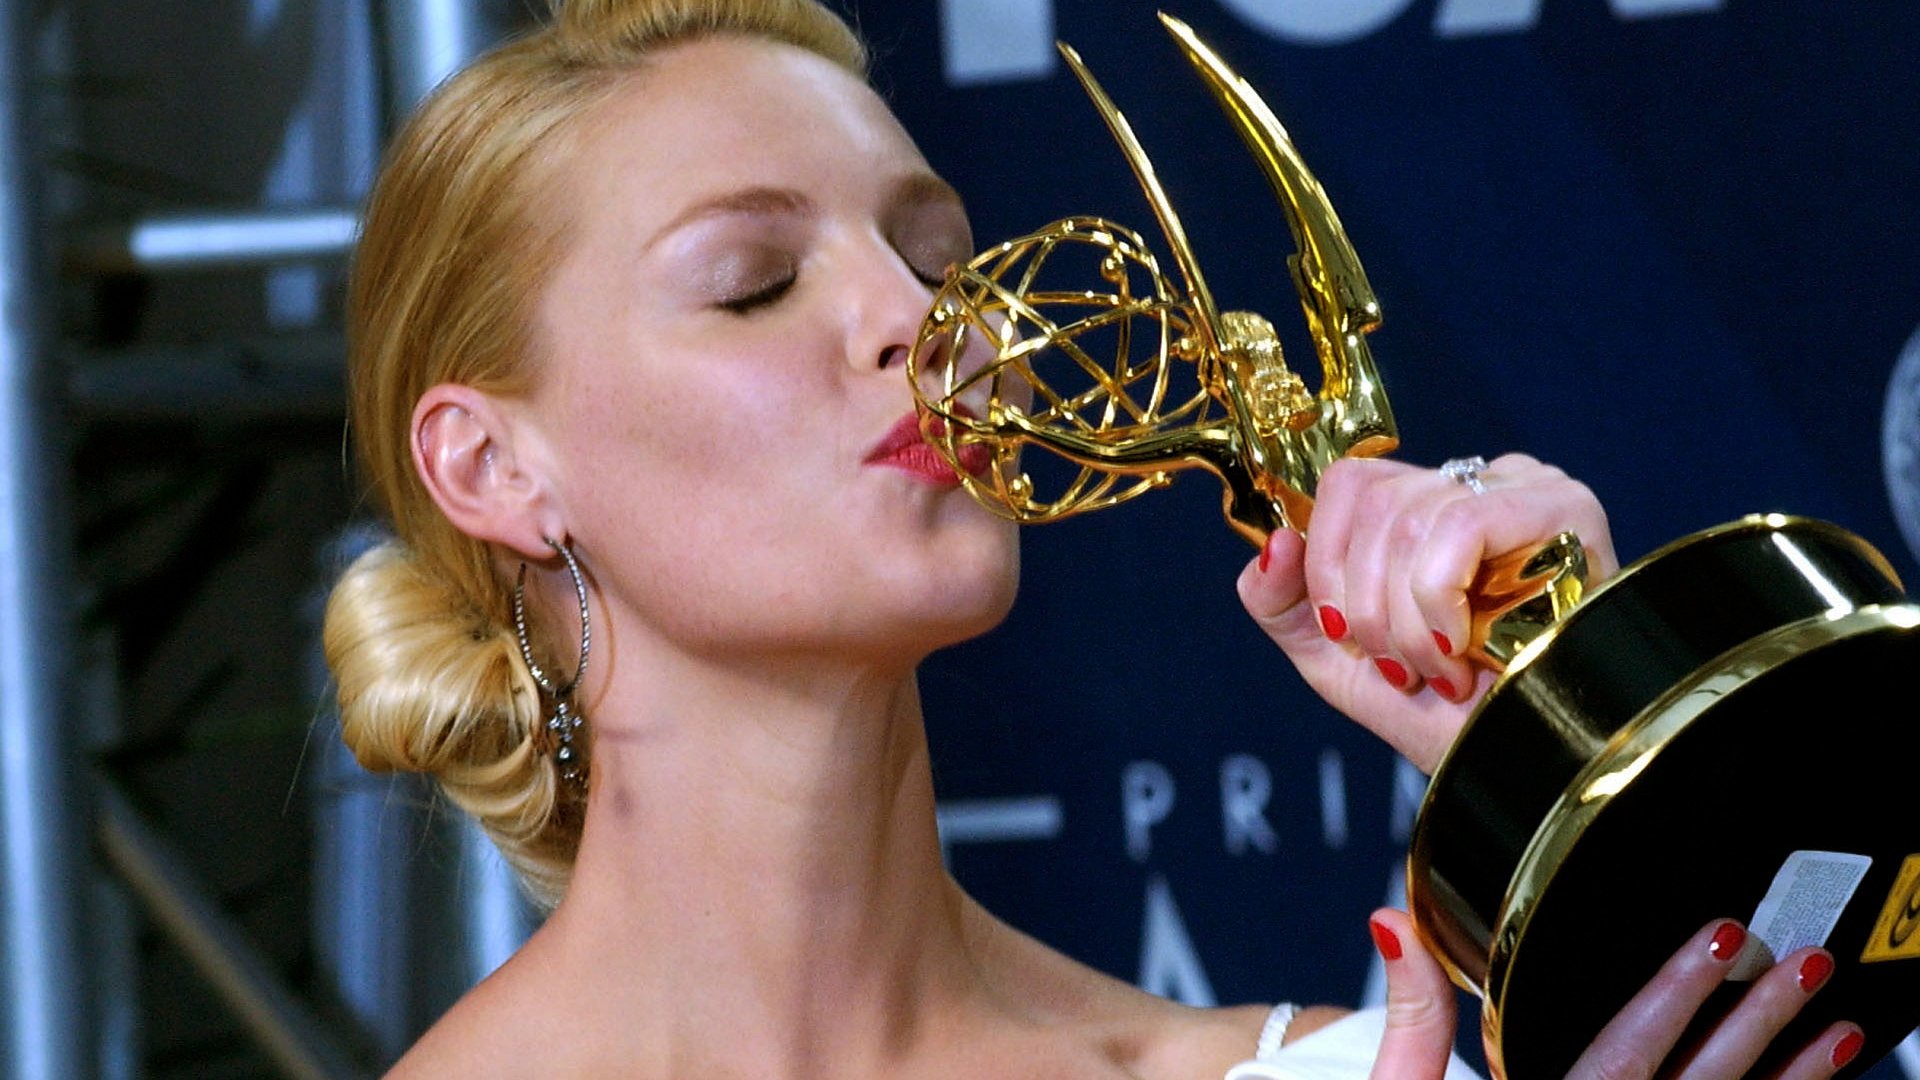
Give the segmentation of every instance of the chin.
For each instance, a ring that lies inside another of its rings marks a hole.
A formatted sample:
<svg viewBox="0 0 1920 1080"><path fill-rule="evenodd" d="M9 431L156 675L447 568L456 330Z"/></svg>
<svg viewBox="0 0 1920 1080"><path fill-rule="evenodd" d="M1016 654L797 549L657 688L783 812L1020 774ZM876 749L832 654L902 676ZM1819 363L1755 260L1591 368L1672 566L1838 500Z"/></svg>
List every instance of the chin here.
<svg viewBox="0 0 1920 1080"><path fill-rule="evenodd" d="M945 559L907 587L919 595L928 652L983 635L1001 623L1010 611L1018 590L1020 566L1016 526L994 518L992 532L983 529L973 538L978 540L958 550L949 548Z"/></svg>
<svg viewBox="0 0 1920 1080"><path fill-rule="evenodd" d="M1007 583L1004 590L979 594L971 598L977 603L954 613L960 617L955 620L952 633L935 647L943 647L982 636L1000 625L1006 618L1012 607L1017 588L1017 570Z"/></svg>

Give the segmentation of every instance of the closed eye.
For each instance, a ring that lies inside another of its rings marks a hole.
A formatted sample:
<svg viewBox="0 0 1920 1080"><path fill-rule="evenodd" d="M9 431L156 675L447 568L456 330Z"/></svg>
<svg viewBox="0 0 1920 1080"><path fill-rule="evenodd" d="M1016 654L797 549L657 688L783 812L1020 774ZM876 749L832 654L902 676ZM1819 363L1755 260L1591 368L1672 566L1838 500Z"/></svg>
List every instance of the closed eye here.
<svg viewBox="0 0 1920 1080"><path fill-rule="evenodd" d="M716 306L735 315L746 315L756 310L774 304L790 291L796 280L793 275L777 280L766 286L746 294L719 302Z"/></svg>

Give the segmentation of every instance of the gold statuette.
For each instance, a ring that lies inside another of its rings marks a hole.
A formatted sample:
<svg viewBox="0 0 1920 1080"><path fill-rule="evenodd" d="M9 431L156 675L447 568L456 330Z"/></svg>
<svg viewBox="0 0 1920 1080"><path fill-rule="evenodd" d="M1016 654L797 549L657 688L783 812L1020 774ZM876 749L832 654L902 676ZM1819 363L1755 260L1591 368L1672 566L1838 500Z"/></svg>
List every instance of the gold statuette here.
<svg viewBox="0 0 1920 1080"><path fill-rule="evenodd" d="M1178 279L1171 281L1142 236L1098 216L1069 217L993 247L950 271L921 328L907 365L928 440L945 454L969 492L995 513L1031 524L1118 504L1169 482L1174 471L1198 467L1221 478L1227 523L1257 547L1277 528L1306 529L1322 471L1340 457L1383 455L1398 446L1397 427L1366 337L1382 322L1379 302L1329 198L1264 100L1182 21L1162 13L1161 20L1238 131L1279 201L1297 249L1287 260L1321 370L1317 392L1288 366L1274 324L1254 311L1219 311L1183 225L1132 127L1072 48L1059 47L1132 167L1173 254ZM1545 548L1489 561L1468 591L1476 618L1464 658L1497 669L1580 599L1588 577L1585 551L1570 533ZM991 465L977 473L960 462L969 445L991 449ZM1050 452L1036 463L1026 448Z"/></svg>
<svg viewBox="0 0 1920 1080"><path fill-rule="evenodd" d="M1098 217L1070 217L988 250L947 276L907 364L932 442L950 457L971 493L998 513L1023 522L1046 521L1119 503L1165 483L1176 470L1199 467L1218 475L1225 486L1224 511L1231 526L1258 546L1277 527L1305 528L1321 472L1342 455L1381 455L1397 446L1397 429L1365 337L1380 323L1380 307L1334 209L1266 103L1183 23L1163 14L1161 19L1233 122L1280 199L1298 251L1288 260L1322 369L1317 393L1287 366L1272 322L1255 312L1218 310L1182 224L1132 128L1072 48L1059 47L1131 164L1173 254L1179 282L1170 281L1139 234ZM958 466L960 449L972 443L992 448L992 467L978 476ZM1065 467L1037 477L1021 462L1024 446L1049 450Z"/></svg>

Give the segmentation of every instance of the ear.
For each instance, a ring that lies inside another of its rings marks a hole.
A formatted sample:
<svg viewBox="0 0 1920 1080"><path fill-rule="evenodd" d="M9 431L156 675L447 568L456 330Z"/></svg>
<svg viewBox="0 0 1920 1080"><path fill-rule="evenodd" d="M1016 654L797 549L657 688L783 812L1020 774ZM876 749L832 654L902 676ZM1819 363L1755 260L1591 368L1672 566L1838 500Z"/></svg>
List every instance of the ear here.
<svg viewBox="0 0 1920 1080"><path fill-rule="evenodd" d="M529 561L545 561L552 553L544 538L565 539L564 525L550 480L538 466L535 434L498 400L469 386L441 383L428 389L416 404L411 421L410 442L415 468L436 505L457 529L470 536L507 547Z"/></svg>

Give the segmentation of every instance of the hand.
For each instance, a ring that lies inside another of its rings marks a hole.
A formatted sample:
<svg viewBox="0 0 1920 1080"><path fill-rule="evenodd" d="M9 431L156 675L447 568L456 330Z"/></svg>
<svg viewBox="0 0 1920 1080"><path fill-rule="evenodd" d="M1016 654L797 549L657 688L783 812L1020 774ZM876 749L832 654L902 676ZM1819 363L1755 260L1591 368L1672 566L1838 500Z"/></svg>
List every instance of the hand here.
<svg viewBox="0 0 1920 1080"><path fill-rule="evenodd" d="M1327 702L1379 735L1422 770L1431 773L1476 701L1492 682L1492 673L1471 668L1460 657L1471 627L1466 591L1485 560L1539 547L1564 530L1574 530L1590 552L1590 572L1597 583L1619 569L1604 512L1590 490L1557 469L1520 454L1496 458L1482 475L1486 493L1478 494L1433 470L1380 459L1344 459L1333 464L1321 479L1309 533L1278 530L1238 579L1244 606Z"/></svg>
<svg viewBox="0 0 1920 1080"><path fill-rule="evenodd" d="M1745 1076L1773 1040L1831 973L1831 955L1813 947L1791 953L1753 983L1732 1010L1683 1049L1679 1045L1699 1010L1734 967L1746 936L1739 924L1724 920L1709 924L1688 941L1600 1033L1567 1075L1570 1080L1649 1080L1657 1074L1675 1080L1732 1080ZM1383 909L1373 914L1370 927L1387 967L1388 989L1386 1027L1371 1076L1379 1080L1438 1080L1445 1073L1455 1025L1454 991L1438 962L1421 947L1405 914ZM1857 1025L1836 1022L1799 1050L1776 1076L1776 1080L1820 1080L1837 1072L1858 1054L1863 1038Z"/></svg>
<svg viewBox="0 0 1920 1080"><path fill-rule="evenodd" d="M1596 1037L1568 1075L1579 1080L1621 1080L1660 1073L1681 1080L1744 1076L1779 1033L1821 987L1834 969L1834 957L1824 949L1795 949L1752 983L1733 1010L1684 1048L1678 1046L1695 1014L1733 968L1747 935L1738 922L1718 919L1693 936ZM1796 1052L1776 1076L1779 1080L1810 1080L1834 1074L1860 1052L1861 1033L1858 1025L1837 1021Z"/></svg>
<svg viewBox="0 0 1920 1080"><path fill-rule="evenodd" d="M1697 1012L1732 969L1748 936L1738 923L1724 920L1710 924L1691 938L1599 1034L1569 1073L1570 1080L1634 1080L1656 1074L1681 1080L1743 1077L1832 972L1832 956L1823 949L1807 948L1790 953L1752 983L1731 1011L1687 1046L1675 1050ZM1831 1076L1857 1056L1864 1038L1858 1025L1841 1022L1829 1026L1791 1058L1775 1080L1813 1080Z"/></svg>

